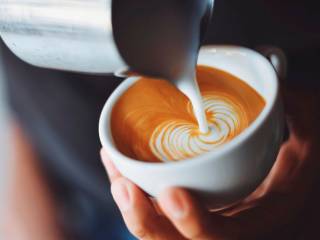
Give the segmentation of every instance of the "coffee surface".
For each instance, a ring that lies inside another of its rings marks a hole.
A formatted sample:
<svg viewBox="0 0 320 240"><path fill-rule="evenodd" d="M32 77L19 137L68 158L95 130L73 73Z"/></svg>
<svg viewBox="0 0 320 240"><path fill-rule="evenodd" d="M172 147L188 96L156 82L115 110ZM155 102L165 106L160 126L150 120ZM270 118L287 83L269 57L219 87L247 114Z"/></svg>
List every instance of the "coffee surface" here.
<svg viewBox="0 0 320 240"><path fill-rule="evenodd" d="M187 97L168 81L143 77L130 87L120 98L114 107L111 119L112 136L119 151L131 158L144 161L157 162L179 161L197 156L210 151L214 151L220 146L229 142L247 128L258 116L265 106L265 100L251 87L240 79L230 74L220 70L204 66L197 66L197 78L203 99L204 108L209 128L208 133L201 133L190 101Z"/></svg>

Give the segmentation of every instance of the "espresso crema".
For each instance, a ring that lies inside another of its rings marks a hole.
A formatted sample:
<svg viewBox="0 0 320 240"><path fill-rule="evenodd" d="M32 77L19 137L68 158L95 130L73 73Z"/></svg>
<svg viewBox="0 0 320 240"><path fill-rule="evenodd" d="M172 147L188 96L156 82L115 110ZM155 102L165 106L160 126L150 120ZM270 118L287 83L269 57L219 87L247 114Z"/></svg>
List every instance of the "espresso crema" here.
<svg viewBox="0 0 320 240"><path fill-rule="evenodd" d="M160 162L178 161L191 158L216 149L220 146L229 142L246 129L258 116L265 106L265 101L255 90L239 78L220 70L204 66L197 66L197 79L203 99L203 104L209 129L205 134L201 132L190 101L185 95L169 82L164 80L150 79L143 77L127 90L120 98L114 107L112 114L111 123L112 134L117 148L124 154L131 158L144 161Z"/></svg>

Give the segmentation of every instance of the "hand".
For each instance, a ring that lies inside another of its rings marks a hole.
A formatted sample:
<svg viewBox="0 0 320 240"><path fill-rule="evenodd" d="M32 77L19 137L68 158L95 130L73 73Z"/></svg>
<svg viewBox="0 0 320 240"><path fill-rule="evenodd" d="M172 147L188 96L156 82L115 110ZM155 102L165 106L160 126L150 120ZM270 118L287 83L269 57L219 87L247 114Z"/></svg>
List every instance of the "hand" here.
<svg viewBox="0 0 320 240"><path fill-rule="evenodd" d="M212 213L208 211L186 190L177 188L169 189L161 194L156 204L149 199L138 187L122 176L109 159L106 152L102 151L102 157L112 183L111 191L128 228L137 238L145 240L169 240L190 239L194 240L229 239L286 239L293 239L297 229L293 227L302 213L306 211L307 201L320 164L317 160L319 145L318 137L319 132L316 127L318 123L315 94L306 94L301 96L301 90L300 92L288 95L290 105L287 109L289 116L288 121L291 134L287 142L282 146L276 162L269 175L260 187L247 198L237 205L221 212ZM305 223L309 220L304 218Z"/></svg>

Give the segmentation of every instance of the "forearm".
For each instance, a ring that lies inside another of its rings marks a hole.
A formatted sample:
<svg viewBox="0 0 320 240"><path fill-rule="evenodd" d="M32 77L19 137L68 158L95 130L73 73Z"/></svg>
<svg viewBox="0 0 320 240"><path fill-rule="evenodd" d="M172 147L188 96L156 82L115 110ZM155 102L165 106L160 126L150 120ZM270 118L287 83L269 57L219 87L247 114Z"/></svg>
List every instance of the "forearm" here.
<svg viewBox="0 0 320 240"><path fill-rule="evenodd" d="M13 125L12 129L13 135L14 153L13 160L10 169L11 172L9 181L8 192L5 198L5 212L3 221L5 224L5 239L16 240L30 240L59 240L63 239L60 232L56 219L53 198L52 198L45 180L38 165L36 156L26 138L19 127Z"/></svg>

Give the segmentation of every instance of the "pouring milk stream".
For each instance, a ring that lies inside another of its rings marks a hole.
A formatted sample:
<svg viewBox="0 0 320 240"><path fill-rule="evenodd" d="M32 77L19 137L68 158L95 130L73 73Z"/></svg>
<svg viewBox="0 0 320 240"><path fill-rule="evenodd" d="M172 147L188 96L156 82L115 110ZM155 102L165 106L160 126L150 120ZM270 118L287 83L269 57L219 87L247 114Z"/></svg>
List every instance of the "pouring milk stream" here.
<svg viewBox="0 0 320 240"><path fill-rule="evenodd" d="M208 23L210 19L213 2L212 0L184 0L142 1L144 4L129 0L114 1L113 10L122 13L113 16L114 38L120 53L132 70L142 74L166 79L170 81L189 98L193 106L194 113L198 123L200 132L205 133L209 131L202 100L202 99L196 79L196 67L199 49ZM128 41L134 41L134 47L128 48ZM139 38L143 38L142 42Z"/></svg>
<svg viewBox="0 0 320 240"><path fill-rule="evenodd" d="M47 68L94 74L110 74L124 68L126 65L141 74L164 78L174 82L191 100L196 110L196 115L202 131L206 132L206 126L197 85L194 81L194 70L201 37L203 37L211 15L214 0L141 0L137 1L127 0L82 0L76 1L62 0L58 2L49 0L18 0L14 1L4 1L0 5L0 35L7 46L21 59L35 66Z"/></svg>

